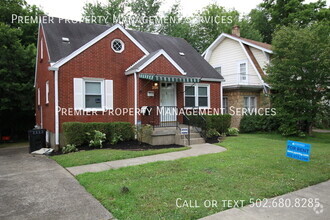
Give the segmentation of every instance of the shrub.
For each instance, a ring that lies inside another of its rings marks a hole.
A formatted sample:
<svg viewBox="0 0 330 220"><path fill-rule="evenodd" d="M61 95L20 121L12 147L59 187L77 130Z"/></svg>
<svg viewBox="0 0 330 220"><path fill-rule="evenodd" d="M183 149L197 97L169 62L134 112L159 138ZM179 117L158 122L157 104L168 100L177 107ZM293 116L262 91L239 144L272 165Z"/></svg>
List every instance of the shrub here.
<svg viewBox="0 0 330 220"><path fill-rule="evenodd" d="M232 136L237 136L239 134L239 130L236 128L229 128L227 132L227 135Z"/></svg>
<svg viewBox="0 0 330 220"><path fill-rule="evenodd" d="M89 145L91 147L97 148L101 148L103 147L103 143L106 139L106 134L101 132L97 130L95 130L91 133L87 132L87 134L90 138Z"/></svg>
<svg viewBox="0 0 330 220"><path fill-rule="evenodd" d="M224 133L226 133L231 124L231 115L227 114L223 114L225 115L202 115L204 118L206 122L205 126L204 123L200 116L194 115L187 116L190 120L191 125L202 128L202 129L207 131L211 129L214 129L221 134Z"/></svg>
<svg viewBox="0 0 330 220"><path fill-rule="evenodd" d="M219 131L218 133L216 129L209 129L208 131L207 129L206 136L208 138L219 137L220 136Z"/></svg>
<svg viewBox="0 0 330 220"><path fill-rule="evenodd" d="M257 115L253 114L255 115L244 115L240 122L240 131L244 133L257 132L261 131L264 132L277 131L281 124L279 120L276 116L266 115Z"/></svg>
<svg viewBox="0 0 330 220"><path fill-rule="evenodd" d="M64 122L63 125L63 131L66 143L71 144L75 144L76 146L80 146L84 144L89 144L90 139L86 133L91 133L95 130L105 133L106 137L106 141L111 143L115 136L116 140L120 134L122 141L128 141L134 139L134 129L132 125L128 122L112 122L108 123L96 122L87 123L77 122Z"/></svg>
<svg viewBox="0 0 330 220"><path fill-rule="evenodd" d="M136 130L137 134L137 138L139 142L148 143L151 141L151 136L153 132L153 127L151 125L147 124L148 125L144 125L138 126Z"/></svg>
<svg viewBox="0 0 330 220"><path fill-rule="evenodd" d="M62 153L64 154L72 152L74 152L78 151L78 150L74 144L69 144L65 146L62 148Z"/></svg>
<svg viewBox="0 0 330 220"><path fill-rule="evenodd" d="M123 141L122 135L116 134L114 134L110 142L111 145L115 145L116 144L120 141Z"/></svg>

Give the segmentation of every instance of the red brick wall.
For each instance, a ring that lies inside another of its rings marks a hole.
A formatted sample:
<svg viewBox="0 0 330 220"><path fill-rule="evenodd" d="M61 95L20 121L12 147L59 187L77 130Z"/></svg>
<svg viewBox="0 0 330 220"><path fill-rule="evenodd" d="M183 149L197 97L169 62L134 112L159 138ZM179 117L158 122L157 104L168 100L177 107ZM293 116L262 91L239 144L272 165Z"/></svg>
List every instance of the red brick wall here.
<svg viewBox="0 0 330 220"><path fill-rule="evenodd" d="M43 127L44 128L52 132L56 131L55 130L55 124L54 120L55 116L54 93L54 77L53 72L48 70L49 64L49 59L47 50L46 41L43 34L42 27L39 32L38 46L37 69L37 75L35 89L35 101L36 123L37 125L41 125L41 109L42 107ZM46 104L46 82L49 81L49 104ZM37 99L37 92L39 87L40 89L40 106L38 106ZM43 39L43 58L41 61L41 39Z"/></svg>
<svg viewBox="0 0 330 220"><path fill-rule="evenodd" d="M150 64L141 71L141 73L151 73L155 74L155 73L159 74L178 75L182 75L166 58L162 55L161 55Z"/></svg>
<svg viewBox="0 0 330 220"><path fill-rule="evenodd" d="M145 54L119 30L117 29L71 60L60 68L59 73L59 104L61 108L74 108L73 83L73 78L90 77L113 80L114 92L114 108L121 108L134 107L134 80L133 76L125 76L125 70L142 57ZM127 116L113 116L98 114L97 116L93 115L89 116L84 115L66 116L60 114L60 124L70 121L91 122L133 121L134 119L130 118ZM114 39L121 39L125 45L125 50L121 53L115 53L111 48L111 41Z"/></svg>

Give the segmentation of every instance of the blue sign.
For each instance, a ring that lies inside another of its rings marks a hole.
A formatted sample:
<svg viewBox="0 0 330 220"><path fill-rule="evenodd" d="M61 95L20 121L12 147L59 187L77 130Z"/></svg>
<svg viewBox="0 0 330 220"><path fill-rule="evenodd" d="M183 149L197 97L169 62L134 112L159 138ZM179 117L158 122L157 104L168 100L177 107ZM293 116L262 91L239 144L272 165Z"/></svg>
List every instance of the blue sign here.
<svg viewBox="0 0 330 220"><path fill-rule="evenodd" d="M188 135L188 128L181 128L181 135Z"/></svg>
<svg viewBox="0 0 330 220"><path fill-rule="evenodd" d="M311 145L309 144L298 142L288 140L287 143L287 147L286 156L291 158L307 162L311 161L310 160L310 155Z"/></svg>

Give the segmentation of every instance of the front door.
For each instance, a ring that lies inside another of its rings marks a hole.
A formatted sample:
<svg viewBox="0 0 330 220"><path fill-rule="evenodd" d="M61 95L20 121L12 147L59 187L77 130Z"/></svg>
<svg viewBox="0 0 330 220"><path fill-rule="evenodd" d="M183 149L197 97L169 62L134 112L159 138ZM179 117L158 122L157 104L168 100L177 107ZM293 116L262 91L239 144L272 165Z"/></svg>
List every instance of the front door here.
<svg viewBox="0 0 330 220"><path fill-rule="evenodd" d="M161 82L160 85L160 111L161 109L160 116L161 122L176 122L177 118L176 117L176 84L174 83L169 83Z"/></svg>

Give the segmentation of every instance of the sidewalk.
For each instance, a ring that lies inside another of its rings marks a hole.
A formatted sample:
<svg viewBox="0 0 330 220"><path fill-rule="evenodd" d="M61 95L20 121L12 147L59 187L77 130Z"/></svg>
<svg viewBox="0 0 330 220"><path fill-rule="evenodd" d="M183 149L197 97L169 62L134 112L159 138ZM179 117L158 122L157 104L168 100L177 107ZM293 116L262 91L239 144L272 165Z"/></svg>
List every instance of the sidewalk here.
<svg viewBox="0 0 330 220"><path fill-rule="evenodd" d="M308 220L312 219L314 220L318 219L323 220L330 219L330 210L329 212L330 204L330 180L322 183L312 186L277 197L269 199L260 203L258 203L258 207L249 205L242 208L234 208L221 212L217 213L213 215L202 218L201 220L214 220L219 219L234 220L247 219L251 220L268 219L294 220L298 219L300 220L304 219ZM298 207L281 207L272 207L279 204L280 199L288 204L289 204L288 200L292 203L288 206L295 206L296 203ZM315 202L308 203L308 199L312 200L319 199L320 207L315 207ZM307 207L310 205L312 207ZM305 206L304 208L300 206Z"/></svg>
<svg viewBox="0 0 330 220"><path fill-rule="evenodd" d="M85 165L66 168L71 174L76 175L88 172L97 172L124 167L143 164L159 161L167 161L174 160L182 158L202 155L206 154L217 153L225 151L226 149L222 147L211 144L206 143L202 144L190 145L191 149L183 151L173 152L155 155L140 157L128 159L113 161L94 164Z"/></svg>

